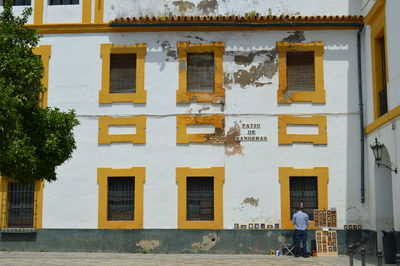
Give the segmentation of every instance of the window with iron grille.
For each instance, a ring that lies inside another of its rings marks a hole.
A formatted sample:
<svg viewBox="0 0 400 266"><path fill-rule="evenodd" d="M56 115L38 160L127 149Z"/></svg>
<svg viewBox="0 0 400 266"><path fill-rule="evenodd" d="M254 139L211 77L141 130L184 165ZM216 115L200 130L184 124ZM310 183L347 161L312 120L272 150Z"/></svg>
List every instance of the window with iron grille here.
<svg viewBox="0 0 400 266"><path fill-rule="evenodd" d="M110 93L136 93L136 54L110 54Z"/></svg>
<svg viewBox="0 0 400 266"><path fill-rule="evenodd" d="M21 184L14 182L8 182L7 208L7 224L8 228L34 228L34 185L25 184Z"/></svg>
<svg viewBox="0 0 400 266"><path fill-rule="evenodd" d="M108 220L118 221L125 220L134 220L134 192L135 188L134 177L108 177Z"/></svg>
<svg viewBox="0 0 400 266"><path fill-rule="evenodd" d="M214 93L214 76L215 72L214 61L214 53L187 53L187 92L197 92Z"/></svg>
<svg viewBox="0 0 400 266"><path fill-rule="evenodd" d="M309 215L309 220L314 220L314 209L318 209L318 192L317 177L290 177L290 208L291 218L293 215L300 207L303 207L303 211Z"/></svg>
<svg viewBox="0 0 400 266"><path fill-rule="evenodd" d="M31 0L13 0L12 3L13 6L24 6L31 5ZM7 0L0 0L0 5L4 5L4 2Z"/></svg>
<svg viewBox="0 0 400 266"><path fill-rule="evenodd" d="M187 221L210 221L214 220L214 177L187 177Z"/></svg>
<svg viewBox="0 0 400 266"><path fill-rule="evenodd" d="M315 91L315 84L314 61L314 51L296 52L288 51L286 59L287 71L287 89L294 91Z"/></svg>
<svg viewBox="0 0 400 266"><path fill-rule="evenodd" d="M381 92L380 90L378 94L379 100L379 112L380 116L388 112L387 90L386 77L386 60L385 43L384 36L378 40L380 48L380 53L381 61L380 59L381 65L381 73L382 81L381 79L382 87Z"/></svg>
<svg viewBox="0 0 400 266"><path fill-rule="evenodd" d="M79 4L79 0L50 0L49 3L49 5L75 5Z"/></svg>

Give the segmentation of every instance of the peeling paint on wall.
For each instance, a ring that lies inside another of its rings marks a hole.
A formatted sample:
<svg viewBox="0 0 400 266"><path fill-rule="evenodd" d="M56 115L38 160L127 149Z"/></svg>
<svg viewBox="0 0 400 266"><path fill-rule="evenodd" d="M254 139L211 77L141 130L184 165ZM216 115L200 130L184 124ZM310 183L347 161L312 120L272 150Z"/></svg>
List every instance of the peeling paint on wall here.
<svg viewBox="0 0 400 266"><path fill-rule="evenodd" d="M235 138L236 136L240 136L240 125L236 122L235 122L233 127L230 128L227 133L225 139L225 154L228 156L239 154L244 155L243 150L244 148L239 141L236 141Z"/></svg>
<svg viewBox="0 0 400 266"><path fill-rule="evenodd" d="M191 9L195 8L195 4L191 3L193 2L185 1L173 1L172 4L177 7L180 13L183 14L187 11Z"/></svg>
<svg viewBox="0 0 400 266"><path fill-rule="evenodd" d="M217 235L215 233L211 233L202 237L202 241L200 242L196 242L191 245L191 251L193 252L204 251L208 251L214 247L218 241Z"/></svg>
<svg viewBox="0 0 400 266"><path fill-rule="evenodd" d="M206 136L207 140L208 143L219 144L224 144L226 139L224 134L225 124L225 120L223 120L223 123L221 128L215 128L215 132L213 134L209 134Z"/></svg>
<svg viewBox="0 0 400 266"><path fill-rule="evenodd" d="M282 40L282 41L292 43L300 43L304 41L305 41L304 31L295 31L295 32Z"/></svg>
<svg viewBox="0 0 400 266"><path fill-rule="evenodd" d="M142 240L137 243L136 242L136 246L140 247L144 250L150 251L151 250L152 250L160 245L160 241L158 240Z"/></svg>
<svg viewBox="0 0 400 266"><path fill-rule="evenodd" d="M175 51L167 40L164 40L161 44L161 48L166 52L168 57L173 57L171 58L178 59L177 54L176 49ZM168 58L167 61L169 61Z"/></svg>
<svg viewBox="0 0 400 266"><path fill-rule="evenodd" d="M218 7L218 1L216 0L201 0L197 6L197 9L200 10L203 15L206 15L215 14Z"/></svg>
<svg viewBox="0 0 400 266"><path fill-rule="evenodd" d="M248 197L246 198L242 201L241 205L247 204L252 206L257 207L259 203L259 199L258 198L256 199L252 197Z"/></svg>

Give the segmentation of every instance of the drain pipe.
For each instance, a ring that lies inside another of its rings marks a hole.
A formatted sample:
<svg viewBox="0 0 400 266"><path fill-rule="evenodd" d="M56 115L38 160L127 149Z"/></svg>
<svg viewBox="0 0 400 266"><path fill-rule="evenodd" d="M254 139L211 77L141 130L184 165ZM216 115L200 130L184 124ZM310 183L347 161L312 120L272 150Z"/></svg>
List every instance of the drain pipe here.
<svg viewBox="0 0 400 266"><path fill-rule="evenodd" d="M365 141L364 126L363 101L362 80L362 76L361 53L361 34L364 28L364 25L361 25L357 33L357 45L358 75L358 79L359 101L359 105L360 127L360 141L361 147L360 151L361 165L360 169L361 179L361 203L365 203L365 157L364 159L365 153Z"/></svg>

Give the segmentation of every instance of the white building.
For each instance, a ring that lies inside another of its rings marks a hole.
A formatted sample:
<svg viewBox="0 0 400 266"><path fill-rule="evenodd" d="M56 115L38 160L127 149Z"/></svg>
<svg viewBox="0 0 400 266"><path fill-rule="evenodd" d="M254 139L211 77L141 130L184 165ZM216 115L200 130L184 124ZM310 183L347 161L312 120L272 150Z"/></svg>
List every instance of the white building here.
<svg viewBox="0 0 400 266"><path fill-rule="evenodd" d="M292 229L290 218L296 207L302 204L311 215L313 209L337 209L337 229L349 225L361 225L364 229L374 232L393 227L400 231L399 197L400 185L398 174L377 166L370 146L376 138L387 147L382 163L398 164L400 138L396 126L399 115L400 90L397 84L400 78L399 56L396 52L400 39L395 30L395 19L400 10L398 0L282 1L235 1L231 0L157 1L62 0L23 0L35 10L29 24L44 35L35 53L42 55L47 73L44 82L48 84L47 105L65 110L75 109L80 122L75 132L77 147L72 159L58 168L58 181L36 186L33 228L53 229L233 229L235 224L257 226L279 224L280 229ZM387 112L380 116L378 95L385 80L387 84ZM376 45L384 35L386 48L386 64L381 64ZM364 122L360 124L360 87L364 106ZM364 125L366 136L363 144L360 127ZM386 65L386 78L382 74L381 65ZM2 199L7 201L7 190L3 190ZM5 217L2 228L10 227ZM17 14L24 7L15 6ZM365 156L363 172L361 155ZM128 191L123 195L118 186ZM310 229L318 228L311 222Z"/></svg>

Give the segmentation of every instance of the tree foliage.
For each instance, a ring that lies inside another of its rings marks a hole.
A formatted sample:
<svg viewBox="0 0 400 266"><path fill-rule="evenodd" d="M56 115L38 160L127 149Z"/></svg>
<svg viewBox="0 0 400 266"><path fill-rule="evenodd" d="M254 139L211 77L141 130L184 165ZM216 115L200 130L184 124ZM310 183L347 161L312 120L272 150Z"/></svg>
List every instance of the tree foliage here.
<svg viewBox="0 0 400 266"><path fill-rule="evenodd" d="M30 7L25 10L20 18L13 15L11 1L5 1L4 9L0 16L0 174L22 183L32 183L37 180L53 181L57 179L55 168L71 158L72 152L76 147L73 132L73 128L79 123L73 110L62 112L56 108L40 108L40 96L45 89L41 82L44 70L40 57L33 54L33 48L37 46L41 37L35 30L24 27L32 11Z"/></svg>

